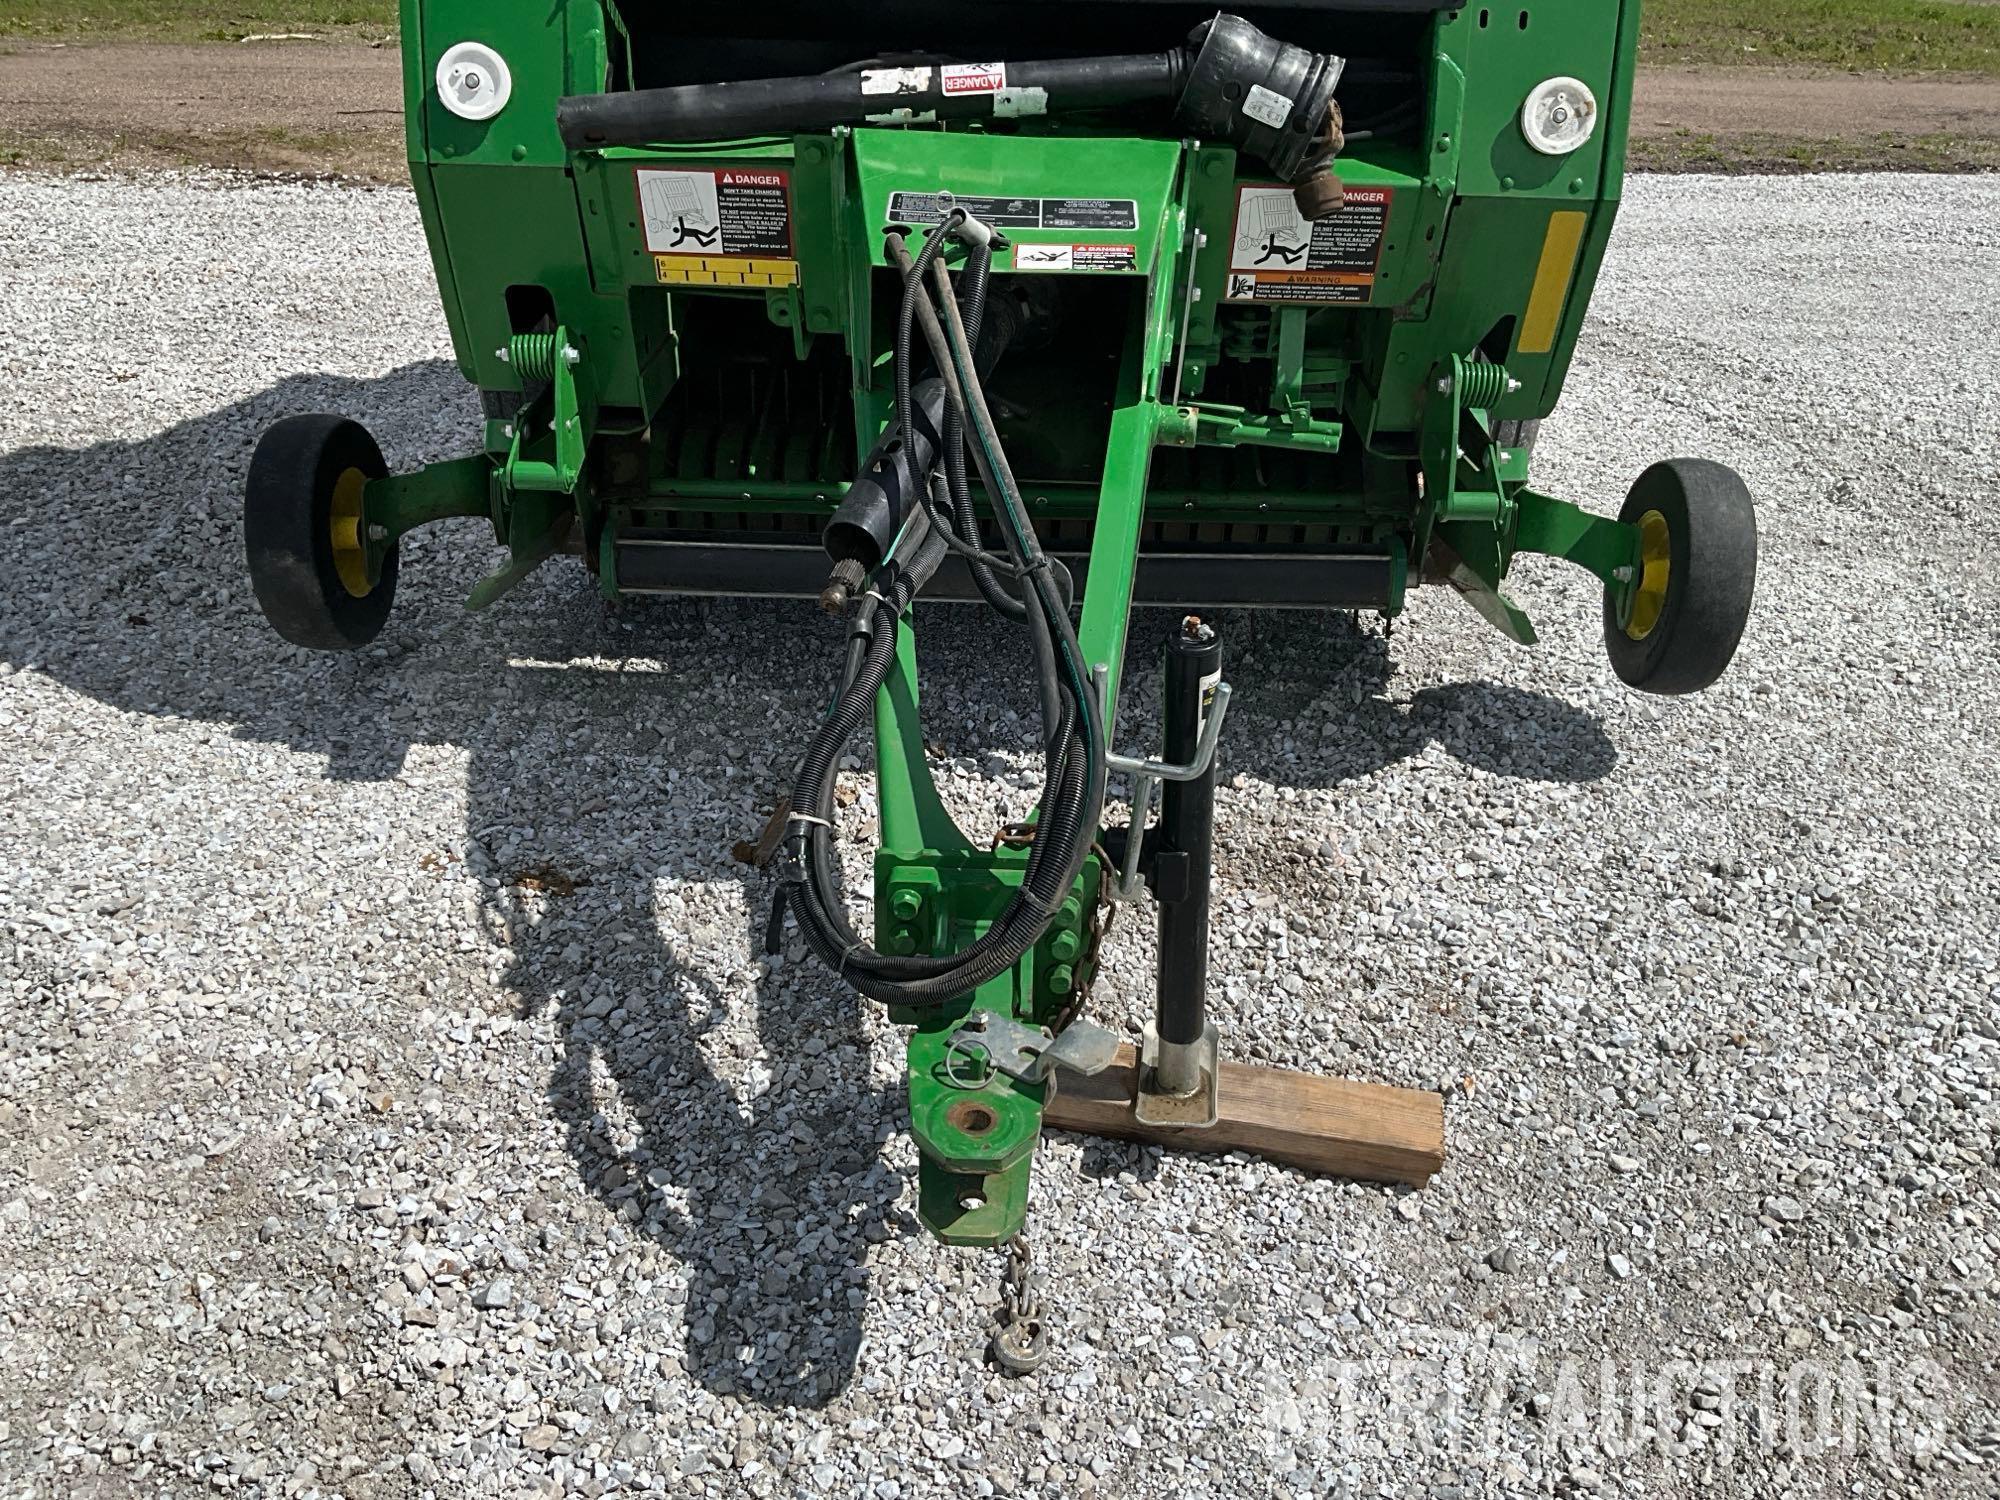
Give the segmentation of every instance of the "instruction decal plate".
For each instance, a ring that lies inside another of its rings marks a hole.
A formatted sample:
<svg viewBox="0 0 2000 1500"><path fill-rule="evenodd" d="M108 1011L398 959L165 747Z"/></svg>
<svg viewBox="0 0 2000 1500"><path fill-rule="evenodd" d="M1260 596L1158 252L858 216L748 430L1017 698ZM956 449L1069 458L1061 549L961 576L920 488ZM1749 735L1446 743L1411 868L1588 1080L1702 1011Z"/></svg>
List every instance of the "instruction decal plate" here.
<svg viewBox="0 0 2000 1500"><path fill-rule="evenodd" d="M671 284L762 286L788 285L797 281L790 202L790 171L757 166L665 170L637 169L636 184L647 250L653 254L658 280Z"/></svg>
<svg viewBox="0 0 2000 1500"><path fill-rule="evenodd" d="M953 195L950 204L994 227L1076 230L1136 230L1138 226L1136 199L1005 197ZM889 219L918 227L938 223L945 211L936 192L899 191L892 194L889 206Z"/></svg>
<svg viewBox="0 0 2000 1500"><path fill-rule="evenodd" d="M1137 246L1131 243L1117 244L1068 244L1022 243L1014 247L1014 270L1019 271L1082 271L1131 272L1137 270Z"/></svg>
<svg viewBox="0 0 2000 1500"><path fill-rule="evenodd" d="M1241 185L1239 190L1225 300L1235 302L1324 303L1364 304L1372 302L1394 190L1387 188L1348 187L1344 207L1332 217L1312 223L1299 214L1290 188L1274 185Z"/></svg>

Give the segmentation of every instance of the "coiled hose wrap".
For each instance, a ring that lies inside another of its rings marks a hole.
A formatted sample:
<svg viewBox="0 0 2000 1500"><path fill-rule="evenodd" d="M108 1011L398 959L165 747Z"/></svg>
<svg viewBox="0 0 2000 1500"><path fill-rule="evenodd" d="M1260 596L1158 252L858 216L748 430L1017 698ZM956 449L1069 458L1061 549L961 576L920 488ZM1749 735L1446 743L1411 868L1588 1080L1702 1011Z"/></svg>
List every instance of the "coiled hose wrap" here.
<svg viewBox="0 0 2000 1500"><path fill-rule="evenodd" d="M1107 770L1103 714L1068 612L1068 601L1033 530L984 395L974 349L988 288L988 251L976 248L956 289L941 259L948 240L966 219L956 210L931 231L914 259L892 235L889 254L903 272L903 298L895 328L897 420L908 417L916 329L921 329L948 395L944 445L929 479L933 505L916 509L851 610L845 665L840 682L800 761L792 790L782 880L767 929L767 946L775 946L788 907L812 953L864 994L888 1004L920 1008L954 1001L1013 967L1044 933L1081 872L1101 820ZM873 948L857 933L845 910L833 848L834 788L841 754L866 720L896 658L902 618L950 549L967 555L985 597L999 613L1025 626L1034 658L1043 729L1044 779L1023 879L1003 914L967 949L940 955L890 955ZM991 500L1008 556L982 553L965 463L968 452ZM1011 594L999 581L1003 569L1019 591Z"/></svg>

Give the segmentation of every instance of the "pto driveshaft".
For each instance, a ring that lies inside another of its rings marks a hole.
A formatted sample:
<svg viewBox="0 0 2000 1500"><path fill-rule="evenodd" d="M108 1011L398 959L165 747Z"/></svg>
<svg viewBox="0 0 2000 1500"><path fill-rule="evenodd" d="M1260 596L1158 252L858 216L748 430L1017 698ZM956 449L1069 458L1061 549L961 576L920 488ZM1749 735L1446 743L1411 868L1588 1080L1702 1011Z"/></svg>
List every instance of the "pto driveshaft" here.
<svg viewBox="0 0 2000 1500"><path fill-rule="evenodd" d="M1242 18L1224 14L1200 26L1184 46L1153 54L983 64L862 67L815 75L570 96L559 101L557 119L562 140L573 149L713 141L822 131L835 127L987 117L1005 119L1174 102L1173 122L1181 131L1230 144L1259 158L1286 182L1301 186L1322 176L1342 141L1333 94L1344 60L1274 40ZM1337 211L1338 194L1310 200Z"/></svg>

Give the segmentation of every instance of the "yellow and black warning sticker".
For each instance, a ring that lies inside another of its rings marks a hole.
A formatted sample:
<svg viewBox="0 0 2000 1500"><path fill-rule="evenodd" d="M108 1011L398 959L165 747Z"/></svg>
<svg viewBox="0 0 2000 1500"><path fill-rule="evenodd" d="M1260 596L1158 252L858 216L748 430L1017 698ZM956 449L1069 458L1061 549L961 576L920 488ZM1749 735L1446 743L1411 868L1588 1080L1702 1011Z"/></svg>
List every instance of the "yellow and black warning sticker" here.
<svg viewBox="0 0 2000 1500"><path fill-rule="evenodd" d="M697 257L660 254L654 256L657 279L663 284L698 286L781 287L795 284L798 278L796 261L740 259L728 257Z"/></svg>
<svg viewBox="0 0 2000 1500"><path fill-rule="evenodd" d="M634 174L647 247L653 256L658 280L666 284L770 287L797 282L788 170L759 165L666 170L640 169Z"/></svg>
<svg viewBox="0 0 2000 1500"><path fill-rule="evenodd" d="M1019 271L1094 271L1131 272L1137 270L1137 246L1131 243L1113 244L1096 243L1080 244L1016 243L1014 250L1014 270Z"/></svg>
<svg viewBox="0 0 2000 1500"><path fill-rule="evenodd" d="M1225 299L1237 302L1324 303L1368 304L1372 299L1394 192L1388 188L1348 187L1343 207L1330 218L1309 222L1298 211L1290 188L1277 185L1242 185L1239 189Z"/></svg>

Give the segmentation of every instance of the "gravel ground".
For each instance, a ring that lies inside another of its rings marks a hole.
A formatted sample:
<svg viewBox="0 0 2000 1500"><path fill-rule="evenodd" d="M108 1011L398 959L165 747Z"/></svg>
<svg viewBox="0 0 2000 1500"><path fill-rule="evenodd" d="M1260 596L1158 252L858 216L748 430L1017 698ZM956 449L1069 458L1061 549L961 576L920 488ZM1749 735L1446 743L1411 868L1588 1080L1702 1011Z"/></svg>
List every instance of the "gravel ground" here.
<svg viewBox="0 0 2000 1500"><path fill-rule="evenodd" d="M0 1487L6 1494L771 1495L1993 1495L2000 1458L1994 1097L2000 950L1995 518L1997 180L1885 178L1638 181L1564 408L1543 437L1542 482L1611 510L1646 461L1689 450L1739 465L1764 505L1762 602L1731 676L1694 701L1628 695L1602 662L1595 591L1558 564L1524 568L1518 587L1547 641L1520 652L1450 597L1421 597L1392 638L1319 616L1224 621L1238 701L1226 748L1215 974L1234 1054L1448 1091L1449 1167L1420 1194L1060 1136L1041 1148L1033 1231L1059 1307L1060 1349L1035 1380L1003 1381L981 1364L997 1260L935 1246L917 1227L896 1030L807 963L756 961L762 889L732 861L823 693L833 644L809 605L601 607L565 564L479 617L457 603L493 551L476 526L415 539L389 637L358 659L283 649L257 617L240 564L238 487L256 433L285 412L331 408L363 418L398 467L464 451L476 405L453 371L411 200L399 190L10 178L0 190L0 786L0 1231ZM976 615L930 622L931 716L956 804L990 820L989 765L1026 801L1020 671L994 668ZM1121 924L1097 1013L1134 1027L1146 1006L1150 940ZM1128 739L1154 733L1152 615L1137 621Z"/></svg>

